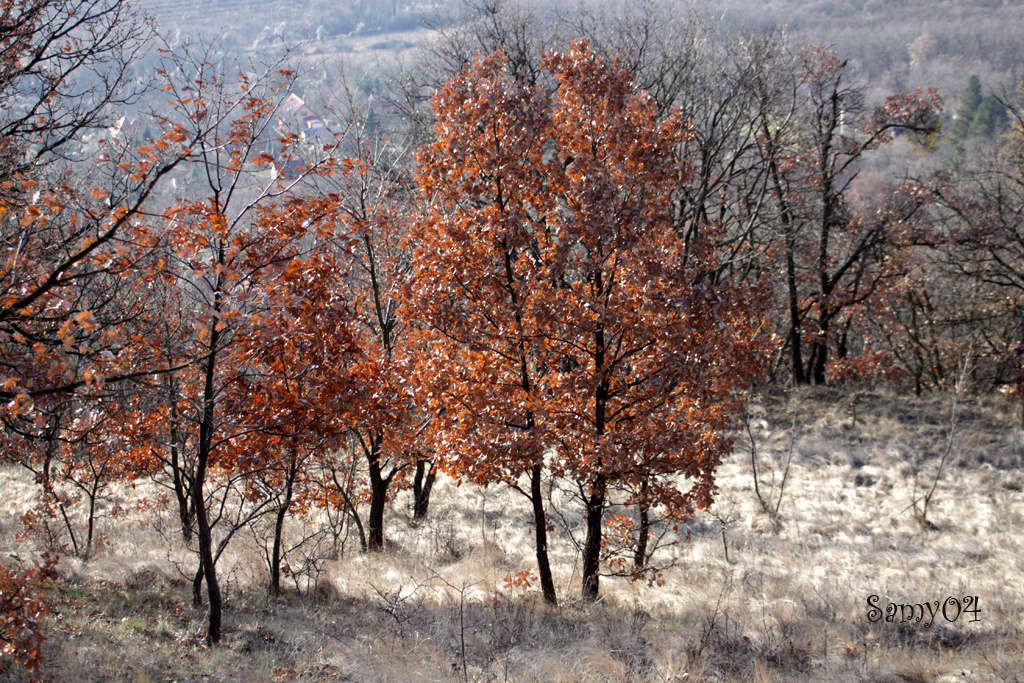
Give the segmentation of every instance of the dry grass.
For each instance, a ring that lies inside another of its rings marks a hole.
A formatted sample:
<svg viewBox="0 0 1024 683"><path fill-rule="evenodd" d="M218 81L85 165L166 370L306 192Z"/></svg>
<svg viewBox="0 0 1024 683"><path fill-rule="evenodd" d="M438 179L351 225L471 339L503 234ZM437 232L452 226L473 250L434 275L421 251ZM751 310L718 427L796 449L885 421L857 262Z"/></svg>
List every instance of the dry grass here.
<svg viewBox="0 0 1024 683"><path fill-rule="evenodd" d="M173 518L150 514L103 520L104 546L89 562L63 562L64 580L52 589L43 674L53 681L329 681L1024 681L1024 435L1010 408L995 399L971 399L965 406L950 465L939 480L926 527L914 519L912 497L931 481L949 429L948 398L918 399L878 393L842 393L765 394L750 410L761 463L762 491L777 494L786 457L793 457L777 518L764 513L754 494L746 433L737 435L737 451L720 467L718 503L672 536L679 544L662 551L665 587L606 577L600 605L578 604L578 552L559 529L550 551L562 605L552 610L541 602L538 589L505 589L504 577L534 566L529 510L518 493L438 482L428 523L412 527L403 494L389 513L389 550L376 557L351 552L324 567L317 589L276 601L264 597L258 552L239 538L218 566L227 586L225 645L209 650L202 645L205 612L192 609L184 579L195 560L173 542ZM877 594L880 606L977 596L981 610L972 624L965 613L951 623L938 614L933 624L869 622L867 598ZM35 492L20 471L0 469L4 495L0 516L0 552L31 556L33 540L16 540L17 518ZM552 494L566 523L580 520L580 510L557 488ZM121 505L153 492L142 486L121 493ZM0 668L0 674L18 681L23 672Z"/></svg>

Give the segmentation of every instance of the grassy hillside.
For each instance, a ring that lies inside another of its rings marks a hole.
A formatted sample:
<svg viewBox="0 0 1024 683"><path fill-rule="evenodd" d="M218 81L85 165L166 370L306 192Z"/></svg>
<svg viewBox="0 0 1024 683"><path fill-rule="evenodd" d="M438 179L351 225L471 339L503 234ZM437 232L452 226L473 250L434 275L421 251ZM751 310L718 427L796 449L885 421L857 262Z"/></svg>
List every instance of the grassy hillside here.
<svg viewBox="0 0 1024 683"><path fill-rule="evenodd" d="M204 610L192 608L188 583L195 559L179 541L171 514L161 507L102 520L103 546L88 562L61 560L62 579L47 592L53 612L46 622L44 680L229 681L364 681L698 681L1010 681L1024 679L1024 434L1015 413L1000 399L967 399L952 436L949 397L908 398L881 393L765 393L750 407L750 430L736 434L736 452L721 466L716 506L662 539L669 544L655 556L665 585L614 577L603 582L603 600L595 605L580 604L578 554L561 525L578 532L581 510L568 493L551 484L555 527L551 557L562 606L553 610L542 603L538 586L509 585L534 567L528 507L520 494L442 481L435 492L428 521L414 528L403 495L388 514L390 546L382 555L360 555L350 541L340 558L324 563L315 588L275 601L265 598L263 552L248 538L237 538L218 566L227 583L224 646L208 650L203 644ZM29 557L40 549L38 537L18 538L18 515L30 506L35 489L21 471L10 466L0 472L5 497L0 510L1 556ZM948 443L953 444L938 478L926 521L915 517L913 503L930 489ZM142 482L114 502L131 511L139 497L158 494ZM753 490L750 439L756 447L761 495L775 514L765 513ZM923 620L899 607L887 622L887 604L933 605ZM9 667L1 675L24 681L24 673ZM304 531L292 520L292 536Z"/></svg>

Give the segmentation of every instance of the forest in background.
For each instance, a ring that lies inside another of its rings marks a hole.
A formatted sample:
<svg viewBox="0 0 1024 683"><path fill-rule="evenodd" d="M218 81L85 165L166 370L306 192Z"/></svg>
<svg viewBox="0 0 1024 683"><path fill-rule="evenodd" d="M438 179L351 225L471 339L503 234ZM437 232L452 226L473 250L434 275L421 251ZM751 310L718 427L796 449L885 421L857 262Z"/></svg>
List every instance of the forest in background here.
<svg viewBox="0 0 1024 683"><path fill-rule="evenodd" d="M508 487L529 503L536 567L510 577L513 586L539 585L546 604L560 602L548 556L553 481L567 488L580 519L560 530L578 541L582 599L596 601L602 576L660 581L657 539L714 504L716 467L731 451L748 392L763 386L892 386L907 393L949 392L955 408L968 390L1022 400L1024 365L1021 319L1024 108L1006 56L978 62L956 102L915 81L960 45L948 22L918 33L876 78L875 53L849 56L805 37L840 9L825 3L793 10L790 29L759 26L738 6L722 12L674 6L675 22L654 2L623 13L567 8L554 18L523 5L484 2L459 7L455 22L434 18L430 32L408 21L410 8L354 6L343 41L385 36L384 26L429 38L367 43L377 62L332 62L342 51L289 50L289 26L270 34L272 47L239 45L242 28L208 42L158 35L118 0L13 0L3 5L2 309L4 454L34 477L40 499L21 519L26 532L52 553L90 560L109 499L127 483L151 478L165 494L139 503L177 516L179 542L194 552L193 602L208 605L207 643L220 641L223 605L216 563L239 536L253 534L265 557L269 594L280 595L282 575L315 578L343 534L356 533L365 552L383 551L389 500L411 488L414 522L426 519L436 476ZM39 584L54 575L55 558L3 569L6 654L37 673L41 655ZM912 494L913 517L927 530L934 486ZM870 26L881 3L868 3L851 16ZM415 57L384 62L396 41ZM950 6L961 27L972 6ZM319 42L341 33L316 24ZM302 516L303 533L285 533Z"/></svg>

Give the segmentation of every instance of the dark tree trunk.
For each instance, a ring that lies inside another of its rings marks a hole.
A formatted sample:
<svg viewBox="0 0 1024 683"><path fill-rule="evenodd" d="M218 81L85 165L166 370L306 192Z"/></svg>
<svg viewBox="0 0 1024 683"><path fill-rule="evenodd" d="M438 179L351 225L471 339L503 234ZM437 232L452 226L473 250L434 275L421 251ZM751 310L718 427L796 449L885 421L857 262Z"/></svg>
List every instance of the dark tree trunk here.
<svg viewBox="0 0 1024 683"><path fill-rule="evenodd" d="M602 542L603 520L605 506L606 486L606 477L602 474L596 477L588 493L585 497L587 518L586 523L587 533L583 551L582 590L582 596L584 600L595 601L599 598L600 555Z"/></svg>
<svg viewBox="0 0 1024 683"><path fill-rule="evenodd" d="M797 226L786 196L776 158L776 142L772 135L766 118L761 123L763 136L766 145L764 153L767 160L772 183L779 208L780 218L785 234L786 256L786 279L789 319L789 328L788 339L790 350L793 384L797 385L806 384L807 380L804 371L802 355L801 324L801 315L799 309L799 295L795 262L796 238Z"/></svg>
<svg viewBox="0 0 1024 683"><path fill-rule="evenodd" d="M184 485L184 477L180 474L177 458L177 449L172 449L174 459L172 467L174 471L173 478L173 484L178 506L179 520L184 542L190 545L193 535L193 529L195 517L194 510L190 505L191 497L189 488Z"/></svg>
<svg viewBox="0 0 1024 683"><path fill-rule="evenodd" d="M383 531L387 486L386 480L378 477L371 479L371 496L370 509L367 521L367 547L370 552L383 550L384 540Z"/></svg>
<svg viewBox="0 0 1024 683"><path fill-rule="evenodd" d="M177 407L177 392L172 378L169 374L167 384L170 415L170 425L169 434L173 487L177 503L180 523L184 542L190 544L193 536L193 527L195 519L194 509L191 505L191 486L180 461L181 445L180 433L178 428L179 418ZM172 367L172 361L168 359L168 367Z"/></svg>
<svg viewBox="0 0 1024 683"><path fill-rule="evenodd" d="M298 470L297 464L297 453L293 442L291 458L287 473L285 493L284 499L276 514L275 525L275 531L271 559L269 593L273 598L281 594L280 580L283 530L284 522L289 509L292 498L294 481Z"/></svg>
<svg viewBox="0 0 1024 683"><path fill-rule="evenodd" d="M201 607L203 603L202 598L202 588L204 572L203 564L200 560L192 585L192 596L193 606L197 608Z"/></svg>
<svg viewBox="0 0 1024 683"><path fill-rule="evenodd" d="M849 353L849 337L852 326L852 321L848 319L843 323L842 329L842 333L838 341L836 353L838 359L843 360L847 360Z"/></svg>
<svg viewBox="0 0 1024 683"><path fill-rule="evenodd" d="M586 520L587 532L583 552L582 583L582 599L595 602L599 596L600 558L602 546L603 520L605 509L607 477L603 469L603 463L595 459L594 466L599 472L590 483L589 490L582 491L586 509ZM597 385L594 398L594 414L595 444L600 442L607 424L607 405L610 387L605 365L606 353L604 329L599 324L594 334L594 351L593 355L594 375L603 378ZM599 268L594 275L594 290L599 297L605 295L603 272Z"/></svg>
<svg viewBox="0 0 1024 683"><path fill-rule="evenodd" d="M271 597L278 597L281 592L280 583L281 557L282 535L285 515L287 509L286 505L282 505L279 509L276 515L275 526L275 534L272 549L270 572L270 580L268 590Z"/></svg>
<svg viewBox="0 0 1024 683"><path fill-rule="evenodd" d="M431 490L436 477L436 471L432 461L420 459L416 463L416 470L413 485L413 520L418 523L427 517Z"/></svg>
<svg viewBox="0 0 1024 683"><path fill-rule="evenodd" d="M366 451L367 456L371 490L370 511L367 520L367 549L372 552L383 550L384 542L383 528L387 492L390 484L396 472L393 468L387 476L384 476L380 460L380 449L383 442L383 434L377 434L372 438Z"/></svg>
<svg viewBox="0 0 1024 683"><path fill-rule="evenodd" d="M98 494L99 484L99 478L93 480L93 486L89 494L89 507L87 523L86 543L85 550L85 557L88 558L91 554L93 547L93 543L95 523L95 514L96 502Z"/></svg>
<svg viewBox="0 0 1024 683"><path fill-rule="evenodd" d="M817 333L813 341L812 358L809 369L810 380L816 385L824 385L826 381L825 372L828 359L829 332L830 322L835 313L830 307L828 300L834 288L828 269L831 232L841 226L840 199L834 187L834 177L830 163L833 158L832 143L841 118L841 109L838 89L834 89L831 93L827 115L822 119L824 128L821 139L818 164L819 168L822 209L817 261L819 321Z"/></svg>
<svg viewBox="0 0 1024 683"><path fill-rule="evenodd" d="M547 525L541 488L543 464L543 456L539 455L537 462L531 468L530 476L531 480L529 497L533 508L535 528L536 554L543 596L546 602L552 605L557 605L557 597L550 566L547 547ZM517 325L522 326L523 322L516 288L517 278L513 270L514 250L510 248L507 242L503 242L506 285L509 293ZM532 391L530 364L528 360L527 345L521 335L518 340L520 385L526 395L530 395ZM527 411L526 429L531 432L536 429L535 418L532 411Z"/></svg>
<svg viewBox="0 0 1024 683"><path fill-rule="evenodd" d="M634 563L635 571L638 573L645 569L648 561L647 552L650 534L649 503L642 497L647 487L646 482L642 485L641 498L637 503L639 515L638 537L634 555Z"/></svg>
<svg viewBox="0 0 1024 683"><path fill-rule="evenodd" d="M383 521L386 498L386 486L381 479L371 484L371 502L368 520L367 549L372 552L382 550L384 545L383 528Z"/></svg>
<svg viewBox="0 0 1024 683"><path fill-rule="evenodd" d="M796 278L794 255L793 251L795 247L794 239L791 235L787 235L787 253L786 257L787 277L788 305L790 321L789 337L793 385L802 385L808 383L804 372L802 355L801 320L799 309L799 295Z"/></svg>
<svg viewBox="0 0 1024 683"><path fill-rule="evenodd" d="M816 385L822 386L826 384L826 370L828 355L828 346L829 322L828 318L823 316L819 322L819 330L813 342L810 371L811 381Z"/></svg>
<svg viewBox="0 0 1024 683"><path fill-rule="evenodd" d="M221 636L222 600L214 565L212 543L212 533L208 522L205 505L196 503L196 513L200 560L203 574L207 584L207 593L209 601L209 618L207 638L207 642L212 645L217 644ZM201 488L197 486L197 496Z"/></svg>
<svg viewBox="0 0 1024 683"><path fill-rule="evenodd" d="M57 458L60 445L59 437L61 413L57 411L50 414L45 433L46 447L41 472L37 474L46 495L50 497L59 509L72 546L73 552L76 557L82 557L81 549L71 520L68 516L64 500L58 493L53 483L52 476L53 463Z"/></svg>
<svg viewBox="0 0 1024 683"><path fill-rule="evenodd" d="M538 565L538 569L544 600L553 606L557 605L557 597L547 551L547 526L541 487L542 471L542 465L538 462L531 470L531 493L530 497L532 501L536 531L536 554Z"/></svg>
<svg viewBox="0 0 1024 683"><path fill-rule="evenodd" d="M207 637L208 644L213 645L219 642L221 635L222 599L215 569L212 542L212 532L207 515L204 487L207 468L211 454L215 424L216 393L214 383L217 353L221 339L221 333L216 324L211 324L208 354L205 359L203 414L200 425L195 477L191 486L196 522L200 563L206 583L209 602L209 619ZM219 305L215 299L215 312L219 314ZM220 255L223 262L223 246Z"/></svg>

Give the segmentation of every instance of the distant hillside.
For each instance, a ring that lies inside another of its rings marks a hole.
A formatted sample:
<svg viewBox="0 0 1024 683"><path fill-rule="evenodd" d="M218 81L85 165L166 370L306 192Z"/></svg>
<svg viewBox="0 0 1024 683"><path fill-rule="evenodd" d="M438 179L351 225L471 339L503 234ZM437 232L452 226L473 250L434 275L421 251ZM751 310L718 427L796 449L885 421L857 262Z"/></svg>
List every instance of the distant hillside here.
<svg viewBox="0 0 1024 683"><path fill-rule="evenodd" d="M972 73L978 75L987 90L1009 82L1024 64L1019 36L1024 25L1024 4L1005 0L706 0L701 4L733 31L756 30L782 24L794 38L807 38L829 44L848 57L854 70L879 94L916 87L937 85L949 102L956 102ZM172 45L198 33L222 38L222 50L256 54L275 44L302 45L307 53L365 55L371 63L386 62L411 53L426 35L424 17L462 17L467 7L497 0L426 0L418 3L401 0L345 0L338 2L311 0L138 0L140 9L154 17ZM524 5L541 16L572 15L581 11L618 12L630 5L612 0L568 0L556 11L547 3L506 0L510 4Z"/></svg>
<svg viewBox="0 0 1024 683"><path fill-rule="evenodd" d="M240 43L278 35L292 41L322 41L351 36L368 36L417 30L422 14L433 9L430 3L390 2L370 2L363 0L328 2L321 0L294 0L284 3L279 0L138 0L139 8L154 17L164 32L202 32L208 35L229 33L238 36Z"/></svg>
<svg viewBox="0 0 1024 683"><path fill-rule="evenodd" d="M1019 37L1024 26L1024 4L1007 0L712 0L708 4L733 28L758 28L782 23L793 36L803 36L836 46L840 53L848 57L861 76L884 92L928 85L939 86L948 100L958 98L971 74L978 74L988 88L1006 82L1015 72L1019 77L1024 61Z"/></svg>

